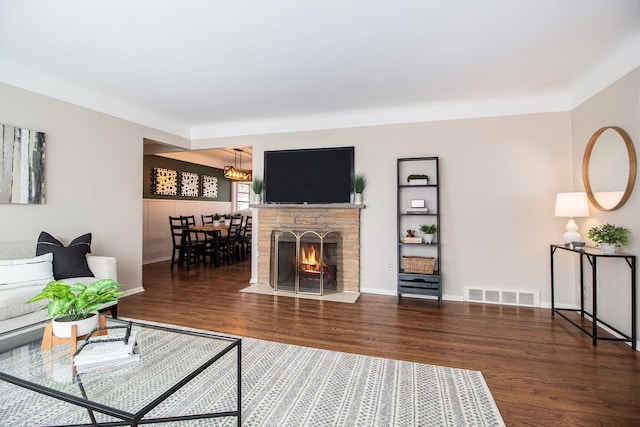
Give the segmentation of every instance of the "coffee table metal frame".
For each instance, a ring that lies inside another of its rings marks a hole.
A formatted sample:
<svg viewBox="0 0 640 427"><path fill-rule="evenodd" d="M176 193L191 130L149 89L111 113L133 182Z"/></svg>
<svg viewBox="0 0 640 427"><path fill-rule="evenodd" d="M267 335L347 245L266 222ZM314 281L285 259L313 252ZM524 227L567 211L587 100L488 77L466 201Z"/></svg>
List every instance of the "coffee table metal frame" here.
<svg viewBox="0 0 640 427"><path fill-rule="evenodd" d="M198 367L165 391L141 409L135 412L129 412L76 396L22 379L4 372L0 372L0 379L13 384L87 409L92 423L84 424L73 424L72 427L113 426L120 426L125 425L136 426L144 424L227 417L236 417L238 426L242 426L241 407L242 396L241 365L241 339L206 332L192 331L141 323L133 321L133 325L145 328L158 329L174 333L191 335L220 340L229 342L229 344ZM235 348L237 352L237 402L236 409L231 411L215 412L178 416L143 419L144 416L212 365ZM92 411L100 412L123 421L97 422ZM75 378L82 393L84 392L80 374ZM109 322L125 323L118 319L108 319Z"/></svg>

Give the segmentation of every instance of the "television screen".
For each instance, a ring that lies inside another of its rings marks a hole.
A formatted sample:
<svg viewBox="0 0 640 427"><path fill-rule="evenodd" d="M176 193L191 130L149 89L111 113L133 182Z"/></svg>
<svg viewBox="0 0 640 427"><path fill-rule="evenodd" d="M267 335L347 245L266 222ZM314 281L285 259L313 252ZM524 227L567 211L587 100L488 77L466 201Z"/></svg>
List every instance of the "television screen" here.
<svg viewBox="0 0 640 427"><path fill-rule="evenodd" d="M307 203L311 204L330 203L349 203L352 189L351 179L354 167L354 147L305 149L293 150L264 151L264 203Z"/></svg>

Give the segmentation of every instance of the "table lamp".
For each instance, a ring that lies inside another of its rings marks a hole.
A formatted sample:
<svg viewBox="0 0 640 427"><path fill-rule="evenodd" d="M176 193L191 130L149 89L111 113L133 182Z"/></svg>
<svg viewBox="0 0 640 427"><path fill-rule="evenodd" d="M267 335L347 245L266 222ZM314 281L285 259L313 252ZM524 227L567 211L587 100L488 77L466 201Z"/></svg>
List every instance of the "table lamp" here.
<svg viewBox="0 0 640 427"><path fill-rule="evenodd" d="M581 235L577 232L578 227L574 220L574 217L586 217L590 216L587 196L585 192L572 192L568 193L558 193L556 197L555 214L556 217L568 217L570 218L565 228L566 230L563 236L563 239L566 244L581 240Z"/></svg>

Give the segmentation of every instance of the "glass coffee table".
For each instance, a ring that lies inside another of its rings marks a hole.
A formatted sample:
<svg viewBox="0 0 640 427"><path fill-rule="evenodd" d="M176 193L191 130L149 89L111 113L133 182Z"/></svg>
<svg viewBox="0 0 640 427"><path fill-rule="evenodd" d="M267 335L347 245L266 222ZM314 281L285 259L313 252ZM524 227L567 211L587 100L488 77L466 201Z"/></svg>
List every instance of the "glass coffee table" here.
<svg viewBox="0 0 640 427"><path fill-rule="evenodd" d="M73 368L72 356L68 344L55 346L50 350L40 350L41 338L0 354L0 379L24 388L50 397L66 403L34 407L33 418L45 420L45 425L102 426L140 425L144 424L232 417L236 418L237 425L241 426L241 339L202 332L183 330L132 322L140 350L140 360L127 364L76 375ZM107 318L107 326L121 325L127 322Z"/></svg>

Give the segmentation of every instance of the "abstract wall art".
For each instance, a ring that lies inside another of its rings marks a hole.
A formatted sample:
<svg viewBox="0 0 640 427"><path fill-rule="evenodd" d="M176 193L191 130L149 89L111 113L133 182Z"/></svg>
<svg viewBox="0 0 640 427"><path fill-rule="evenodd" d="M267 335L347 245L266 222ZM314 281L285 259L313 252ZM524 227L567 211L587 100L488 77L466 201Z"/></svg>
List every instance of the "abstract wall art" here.
<svg viewBox="0 0 640 427"><path fill-rule="evenodd" d="M45 204L45 182L44 178L45 150L45 133L37 131L0 124L0 203L27 204Z"/></svg>
<svg viewBox="0 0 640 427"><path fill-rule="evenodd" d="M218 198L218 178L212 176L202 175L202 197L211 198Z"/></svg>
<svg viewBox="0 0 640 427"><path fill-rule="evenodd" d="M162 168L153 168L153 186L152 191L154 194L165 195L177 195L177 172L174 170Z"/></svg>
<svg viewBox="0 0 640 427"><path fill-rule="evenodd" d="M187 172L180 172L180 195L187 197L198 197L199 193L199 175L195 173Z"/></svg>

